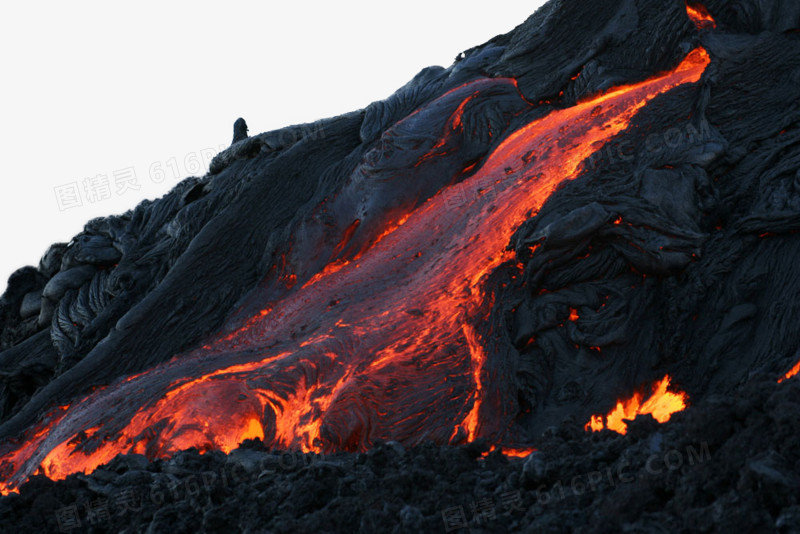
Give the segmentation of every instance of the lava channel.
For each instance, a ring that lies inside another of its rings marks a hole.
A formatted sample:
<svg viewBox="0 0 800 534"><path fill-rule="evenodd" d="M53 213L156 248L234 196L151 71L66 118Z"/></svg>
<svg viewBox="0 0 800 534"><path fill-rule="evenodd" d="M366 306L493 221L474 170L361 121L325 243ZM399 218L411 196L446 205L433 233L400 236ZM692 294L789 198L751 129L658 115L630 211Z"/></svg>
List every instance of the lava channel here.
<svg viewBox="0 0 800 534"><path fill-rule="evenodd" d="M121 453L141 453L154 460L187 448L229 451L246 438L260 438L269 446L315 451L362 450L378 440L396 440L408 446L429 440L453 444L481 438L500 444L516 413L496 399L506 399L505 385L486 370L487 343L477 326L487 321L493 302L484 285L488 276L514 256L505 249L514 231L540 208L560 183L580 176L582 162L630 124L635 114L654 98L680 85L698 82L710 60L706 50L697 47L673 70L636 84L619 87L565 109L556 110L510 134L458 188L447 186L399 219L403 221L352 260L328 268L310 284L296 284L287 295L241 323L239 330L145 372L112 384L50 414L21 438L0 444L0 489L7 494L37 472L56 480L77 472L89 472Z"/></svg>

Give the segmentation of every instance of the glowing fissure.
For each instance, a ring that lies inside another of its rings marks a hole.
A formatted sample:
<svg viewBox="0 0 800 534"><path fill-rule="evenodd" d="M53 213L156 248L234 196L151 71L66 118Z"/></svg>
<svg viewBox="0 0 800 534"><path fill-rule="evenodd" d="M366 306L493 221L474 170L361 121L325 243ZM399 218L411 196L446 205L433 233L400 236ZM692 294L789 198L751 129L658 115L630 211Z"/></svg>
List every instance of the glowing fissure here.
<svg viewBox="0 0 800 534"><path fill-rule="evenodd" d="M687 1L686 4L688 16L694 23L698 30L709 29L716 29L716 22L710 14L705 6L701 4L689 1Z"/></svg>
<svg viewBox="0 0 800 534"><path fill-rule="evenodd" d="M600 415L592 416L590 420L585 426L586 431L598 431L607 428L624 435L627 431L627 425L624 420L632 420L638 415L650 414L658 423L663 423L669 420L673 414L685 408L688 397L684 392L668 390L671 379L668 375L653 386L651 393L643 403L643 396L641 392L636 392L630 399L618 401L614 409L604 417Z"/></svg>
<svg viewBox="0 0 800 534"><path fill-rule="evenodd" d="M798 361L785 375L778 380L778 384L784 381L792 378L800 373L800 361Z"/></svg>
<svg viewBox="0 0 800 534"><path fill-rule="evenodd" d="M499 443L512 422L487 396L499 388L485 372L486 350L476 326L486 322L492 302L484 287L485 279L503 263L516 261L506 248L515 229L538 211L559 184L579 176L581 163L603 144L627 127L631 118L653 98L683 84L698 82L710 60L704 48L692 51L676 69L637 84L621 87L535 120L507 137L461 185L472 194L461 202L454 187L445 187L415 210L405 214L355 259L340 256L305 284L294 286L297 277L279 276L289 291L278 302L252 303L259 311L232 332L165 364L91 394L28 432L23 441L0 444L0 491L10 492L41 467L51 479L92 470L118 453L139 452L151 458L164 457L184 448L229 450L246 438L259 437L272 446L316 451L362 450L377 440L396 439L409 446L426 440L454 443L484 437ZM459 128L460 115L454 112L447 128Z"/></svg>
<svg viewBox="0 0 800 534"><path fill-rule="evenodd" d="M486 458L493 452L499 449L502 454L508 457L515 458L525 458L538 449L530 447L519 448L491 445L489 450L481 454L481 457Z"/></svg>
<svg viewBox="0 0 800 534"><path fill-rule="evenodd" d="M470 351L472 362L472 370L474 386L474 403L469 413L462 423L462 427L467 433L467 437L468 441L473 441L477 435L480 422L479 415L483 385L482 384L481 372L486 358L485 352L478 338L477 334L471 326L463 324L463 333L467 342Z"/></svg>

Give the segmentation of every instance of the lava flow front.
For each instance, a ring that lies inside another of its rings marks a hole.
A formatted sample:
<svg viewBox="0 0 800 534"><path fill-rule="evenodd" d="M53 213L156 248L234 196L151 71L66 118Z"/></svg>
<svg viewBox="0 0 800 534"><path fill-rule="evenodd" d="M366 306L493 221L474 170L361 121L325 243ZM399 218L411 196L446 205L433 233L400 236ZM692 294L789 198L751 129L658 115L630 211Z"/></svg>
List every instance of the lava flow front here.
<svg viewBox="0 0 800 534"><path fill-rule="evenodd" d="M800 360L795 365L778 380L778 384L784 381L792 378L800 373Z"/></svg>
<svg viewBox="0 0 800 534"><path fill-rule="evenodd" d="M630 399L623 401L618 401L615 407L605 418L599 415L592 416L590 422L585 425L585 430L599 431L607 428L622 434L627 433L627 425L624 421L633 419L638 415L650 415L660 423L668 421L675 412L681 411L686 407L687 395L679 391L668 391L671 379L667 376L653 386L650 396L642 403L643 397L642 392L636 392Z"/></svg>
<svg viewBox="0 0 800 534"><path fill-rule="evenodd" d="M285 294L277 301L259 303L259 311L210 343L148 371L110 385L51 413L19 441L0 445L2 492L12 491L37 471L57 480L74 472L89 472L119 453L136 452L156 459L190 447L228 451L246 438L261 438L267 445L311 451L362 450L378 440L397 440L409 446L426 440L456 444L482 437L501 445L517 414L507 389L488 369L489 342L479 325L485 324L493 303L485 281L500 265L515 266L513 254L505 250L514 231L537 211L561 182L579 177L582 162L627 126L636 113L656 97L676 87L697 82L710 61L705 49L695 49L673 70L634 85L619 87L569 108L553 111L510 134L459 187L448 186L402 215L365 248L331 259L328 267L309 274L282 273ZM509 84L509 80L479 80L465 86L462 102L489 84ZM449 129L463 128L458 115L464 106L454 105L450 112ZM359 231L354 220L345 222L351 233ZM520 107L532 108L518 93Z"/></svg>

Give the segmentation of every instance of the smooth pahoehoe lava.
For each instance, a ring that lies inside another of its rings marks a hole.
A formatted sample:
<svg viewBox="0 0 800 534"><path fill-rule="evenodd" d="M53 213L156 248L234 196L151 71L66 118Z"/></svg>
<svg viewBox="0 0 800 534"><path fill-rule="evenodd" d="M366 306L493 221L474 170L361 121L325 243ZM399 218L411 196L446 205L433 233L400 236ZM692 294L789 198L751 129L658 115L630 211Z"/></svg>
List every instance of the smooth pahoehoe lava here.
<svg viewBox="0 0 800 534"><path fill-rule="evenodd" d="M503 384L486 371L487 341L476 326L487 318L493 302L485 281L500 266L518 270L514 254L506 249L513 232L540 208L560 183L580 177L582 162L627 127L634 116L653 99L677 87L698 82L711 60L703 48L695 49L674 69L636 84L618 87L565 109L556 110L514 131L456 187L446 185L418 206L391 206L378 232L359 247L350 246L362 223L358 216L349 221L332 255L317 259L322 268L299 277L286 262L278 278L286 289L278 300L246 304L261 310L198 348L150 370L109 385L65 406L55 407L19 440L0 445L0 489L7 494L37 472L57 480L77 472L89 472L120 453L135 452L157 459L187 448L230 451L247 438L258 438L271 446L313 451L362 450L378 440L396 440L409 446L426 440L454 444L484 438L495 444L514 443L513 411L494 402ZM485 90L515 91L514 79L475 80L425 106L451 106L448 120L424 159L439 157L449 135L461 131L464 105ZM517 92L519 110L535 108Z"/></svg>

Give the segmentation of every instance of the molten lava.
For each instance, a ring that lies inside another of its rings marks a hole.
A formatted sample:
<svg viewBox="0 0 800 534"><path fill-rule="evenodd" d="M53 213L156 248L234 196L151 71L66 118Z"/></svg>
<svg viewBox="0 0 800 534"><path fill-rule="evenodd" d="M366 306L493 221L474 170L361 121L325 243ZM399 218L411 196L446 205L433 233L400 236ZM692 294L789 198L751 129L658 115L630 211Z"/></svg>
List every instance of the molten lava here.
<svg viewBox="0 0 800 534"><path fill-rule="evenodd" d="M705 6L701 4L689 1L687 1L686 5L689 18L693 21L698 30L711 29L716 29L716 22L710 14Z"/></svg>
<svg viewBox="0 0 800 534"><path fill-rule="evenodd" d="M681 411L685 408L688 397L684 392L667 391L671 380L668 375L653 386L651 395L642 403L643 396L641 392L636 392L630 399L623 401L618 401L615 408L605 417L598 415L592 416L590 421L585 426L586 431L598 431L608 428L624 435L627 431L627 425L624 420L632 420L638 415L649 414L660 423L668 421L674 413Z"/></svg>
<svg viewBox="0 0 800 534"><path fill-rule="evenodd" d="M501 451L505 456L517 458L525 458L537 450L534 448L523 448L519 449L504 447L502 447Z"/></svg>
<svg viewBox="0 0 800 534"><path fill-rule="evenodd" d="M491 445L488 451L481 453L481 457L484 458L488 457L491 453L499 449L500 453L509 458L526 458L538 449L531 447L519 448Z"/></svg>
<svg viewBox="0 0 800 534"><path fill-rule="evenodd" d="M134 377L122 379L50 413L20 440L0 444L0 490L7 494L38 471L56 480L77 472L89 472L120 453L137 452L156 459L190 447L228 451L247 438L260 438L269 446L315 451L362 450L379 440L396 440L410 446L427 440L454 444L481 438L497 443L520 441L506 435L517 415L505 381L496 379L489 366L490 343L483 329L493 305L493 294L486 289L486 279L502 265L516 270L516 260L506 248L517 227L537 212L560 183L580 176L583 161L628 126L632 118L650 101L676 87L697 82L711 60L705 50L698 47L673 70L633 85L619 87L533 121L507 136L459 186L446 186L419 206L395 218L365 250L346 246L365 224L352 220L335 250L340 255L314 273L285 270L273 279L285 295L272 302L248 302L249 309L260 310L199 348ZM641 407L639 399L622 403L622 413L607 417L609 427L632 413L653 413L660 421L684 406L685 395L667 392L668 376ZM462 127L463 104L452 107L444 136ZM482 87L510 82L484 79L467 84L468 100ZM518 95L520 105L534 108Z"/></svg>
<svg viewBox="0 0 800 534"><path fill-rule="evenodd" d="M784 381L792 378L800 373L800 361L798 361L785 375L778 380L778 384Z"/></svg>

